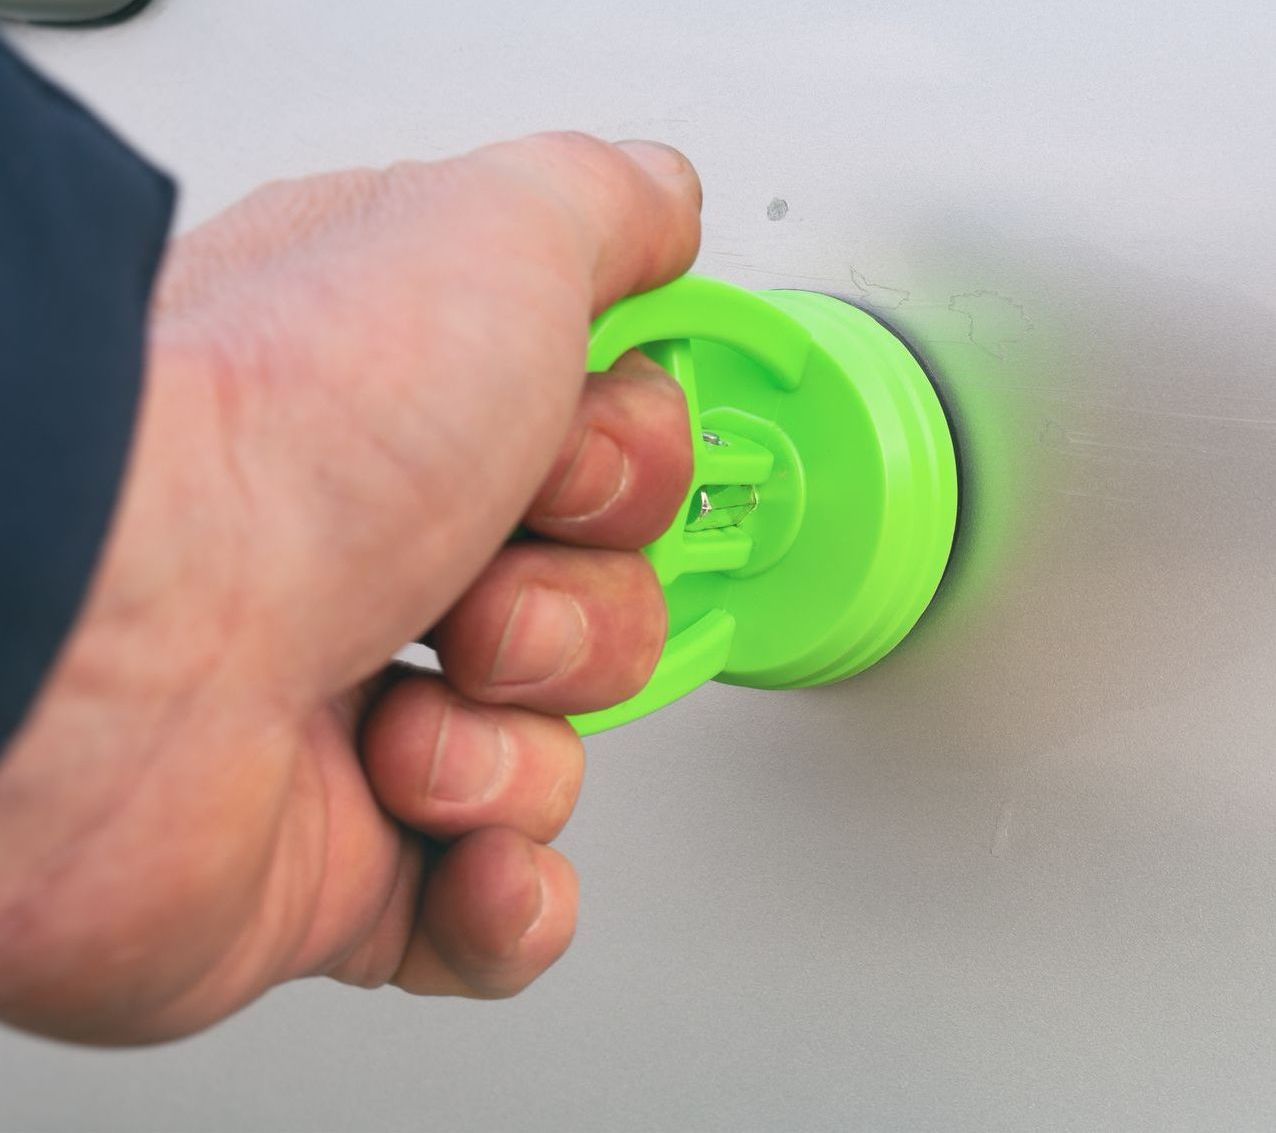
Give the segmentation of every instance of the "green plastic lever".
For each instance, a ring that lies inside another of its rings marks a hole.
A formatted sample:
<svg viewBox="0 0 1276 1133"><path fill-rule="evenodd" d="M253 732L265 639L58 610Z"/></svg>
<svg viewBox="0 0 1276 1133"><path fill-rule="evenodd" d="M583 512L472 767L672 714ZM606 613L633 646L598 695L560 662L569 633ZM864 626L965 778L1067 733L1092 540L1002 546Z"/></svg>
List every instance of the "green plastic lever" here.
<svg viewBox="0 0 1276 1133"><path fill-rule="evenodd" d="M640 694L613 708L572 718L580 734L589 735L645 716L711 680L766 689L803 687L841 680L875 663L904 639L930 603L951 553L957 512L957 471L951 432L936 393L918 361L893 333L865 312L826 295L793 291L753 292L690 275L658 290L624 300L602 315L591 330L589 372L604 373L627 350L639 348L673 375L686 393L692 427L695 474L678 520L646 549L669 603L670 636L653 676Z"/></svg>

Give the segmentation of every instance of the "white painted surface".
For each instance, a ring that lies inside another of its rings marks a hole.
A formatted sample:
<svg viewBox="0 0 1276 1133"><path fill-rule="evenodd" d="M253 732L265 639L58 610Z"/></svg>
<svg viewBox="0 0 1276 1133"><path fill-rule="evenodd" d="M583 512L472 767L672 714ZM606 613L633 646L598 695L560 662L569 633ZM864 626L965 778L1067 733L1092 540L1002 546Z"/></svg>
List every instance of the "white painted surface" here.
<svg viewBox="0 0 1276 1133"><path fill-rule="evenodd" d="M575 950L542 984L513 1004L424 1002L315 984L285 989L209 1035L169 1049L125 1054L67 1051L0 1034L0 1127L64 1129L1262 1129L1276 1124L1276 579L1276 170L1271 131L1276 23L1266 2L1054 4L1041 0L843 2L474 0L161 0L137 23L95 33L23 32L21 44L183 178L188 223L270 176L450 151L548 126L664 138L685 148L703 170L707 194L703 271L753 286L807 286L846 294L886 315L920 347L958 411L968 498L958 560L937 606L903 650L872 673L830 691L763 695L714 687L643 724L597 739L580 814L562 843L582 871L585 910Z"/></svg>

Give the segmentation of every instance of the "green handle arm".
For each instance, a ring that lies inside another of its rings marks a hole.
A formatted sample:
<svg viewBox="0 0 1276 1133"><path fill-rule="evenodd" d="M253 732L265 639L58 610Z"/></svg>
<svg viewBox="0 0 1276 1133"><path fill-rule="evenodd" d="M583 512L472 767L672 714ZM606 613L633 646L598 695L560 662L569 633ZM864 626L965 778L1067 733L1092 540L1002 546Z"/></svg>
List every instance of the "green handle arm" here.
<svg viewBox="0 0 1276 1133"><path fill-rule="evenodd" d="M669 585L684 573L741 567L749 554L748 542L725 532L687 533L683 522L693 495L703 484L749 482L761 456L767 467L771 458L750 444L719 452L704 443L690 338L726 344L758 363L783 390L799 386L811 346L811 334L788 315L758 297L723 283L688 275L657 290L627 299L602 314L592 328L587 367L592 374L607 371L628 349L643 348L679 382L687 398L695 467L690 490L674 524L646 549L662 585ZM736 621L729 612L715 608L669 639L648 686L634 697L610 709L573 717L572 722L581 735L590 735L640 718L684 696L723 672L730 649Z"/></svg>

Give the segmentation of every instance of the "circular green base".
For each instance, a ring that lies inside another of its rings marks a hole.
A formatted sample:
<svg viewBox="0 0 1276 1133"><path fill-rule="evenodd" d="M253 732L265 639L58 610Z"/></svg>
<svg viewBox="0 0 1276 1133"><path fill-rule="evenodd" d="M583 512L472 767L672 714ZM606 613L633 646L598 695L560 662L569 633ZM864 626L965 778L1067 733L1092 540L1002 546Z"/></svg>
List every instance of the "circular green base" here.
<svg viewBox="0 0 1276 1133"><path fill-rule="evenodd" d="M947 420L926 372L900 340L870 315L837 299L811 292L770 292L760 297L788 314L810 332L815 343L802 384L779 403L768 399L775 423L799 453L806 482L806 500L799 533L782 561L757 578L732 580L721 595L722 606L736 618L736 635L721 681L763 688L805 687L844 679L874 664L906 637L931 601L950 557L956 520L957 482L955 455ZM713 421L717 402L748 413L751 393L734 384L728 374L706 366L699 383L702 418Z"/></svg>
<svg viewBox="0 0 1276 1133"><path fill-rule="evenodd" d="M878 661L907 635L935 593L951 552L957 512L957 470L951 434L937 395L918 361L896 336L864 311L825 295L788 290L754 294L721 283L688 277L655 292L624 301L599 318L591 341L590 370L607 370L626 349L640 347L668 369L685 389L692 418L696 473L683 514L647 551L667 594L670 640L648 687L625 704L573 720L584 735L618 725L661 707L710 679L767 689L811 686L846 678Z"/></svg>

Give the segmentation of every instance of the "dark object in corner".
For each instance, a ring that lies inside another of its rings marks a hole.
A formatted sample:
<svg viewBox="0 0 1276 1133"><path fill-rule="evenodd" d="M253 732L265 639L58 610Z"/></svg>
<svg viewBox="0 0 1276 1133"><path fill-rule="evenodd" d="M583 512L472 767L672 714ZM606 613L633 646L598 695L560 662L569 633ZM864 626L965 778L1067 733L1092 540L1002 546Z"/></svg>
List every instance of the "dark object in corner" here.
<svg viewBox="0 0 1276 1133"><path fill-rule="evenodd" d="M0 0L0 18L52 25L98 26L119 22L132 16L147 6L150 0Z"/></svg>
<svg viewBox="0 0 1276 1133"><path fill-rule="evenodd" d="M71 98L20 61L0 42L0 344L0 621L0 752L21 724L83 603L113 511L131 439L144 366L146 320L152 283L164 246L174 195L172 182L137 156Z"/></svg>

